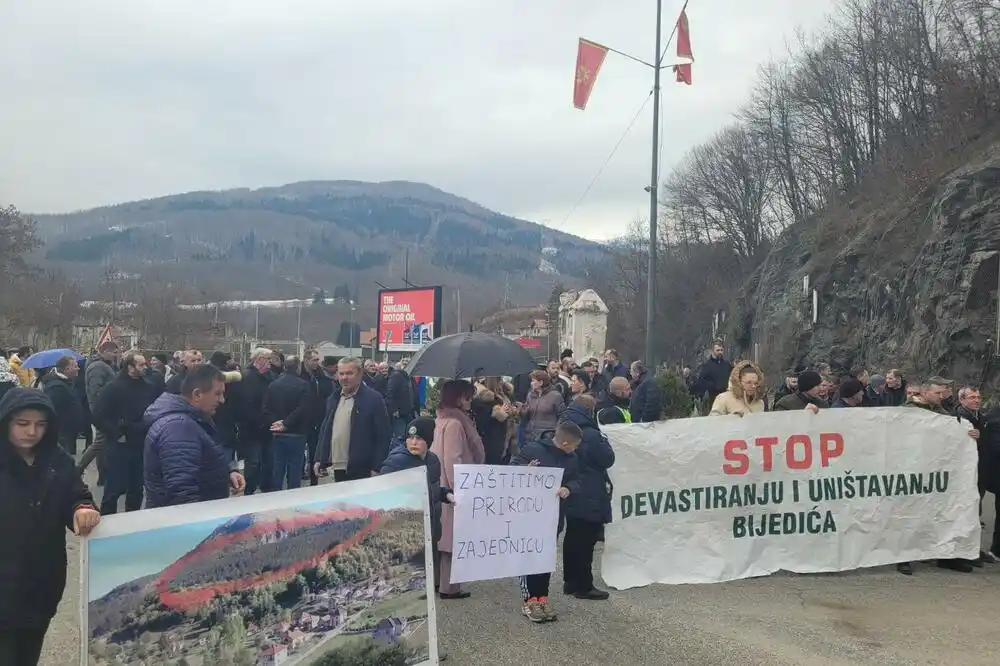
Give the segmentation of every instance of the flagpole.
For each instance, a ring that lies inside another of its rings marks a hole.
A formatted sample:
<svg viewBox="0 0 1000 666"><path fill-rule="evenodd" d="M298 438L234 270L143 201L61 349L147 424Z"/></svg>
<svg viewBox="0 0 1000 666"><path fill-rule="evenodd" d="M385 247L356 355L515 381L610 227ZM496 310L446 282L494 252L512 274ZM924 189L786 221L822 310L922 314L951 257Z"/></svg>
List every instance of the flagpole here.
<svg viewBox="0 0 1000 666"><path fill-rule="evenodd" d="M645 362L651 370L655 365L654 353L655 291L657 266L658 208L659 132L660 100L662 60L661 50L662 34L662 0L657 0L655 28L656 32L654 61L653 110L651 164L651 173L649 189L650 200L649 205L649 238L647 278L646 327L645 342Z"/></svg>

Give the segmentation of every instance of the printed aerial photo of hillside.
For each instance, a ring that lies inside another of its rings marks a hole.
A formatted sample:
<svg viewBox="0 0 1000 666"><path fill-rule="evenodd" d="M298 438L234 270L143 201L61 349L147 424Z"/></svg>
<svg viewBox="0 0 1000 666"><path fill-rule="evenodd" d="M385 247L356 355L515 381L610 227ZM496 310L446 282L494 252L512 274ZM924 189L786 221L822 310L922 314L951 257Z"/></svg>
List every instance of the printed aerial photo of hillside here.
<svg viewBox="0 0 1000 666"><path fill-rule="evenodd" d="M430 610L426 588L423 499L417 487L402 486L398 489L328 502L93 539L88 545L88 661L91 666L406 666L430 662Z"/></svg>

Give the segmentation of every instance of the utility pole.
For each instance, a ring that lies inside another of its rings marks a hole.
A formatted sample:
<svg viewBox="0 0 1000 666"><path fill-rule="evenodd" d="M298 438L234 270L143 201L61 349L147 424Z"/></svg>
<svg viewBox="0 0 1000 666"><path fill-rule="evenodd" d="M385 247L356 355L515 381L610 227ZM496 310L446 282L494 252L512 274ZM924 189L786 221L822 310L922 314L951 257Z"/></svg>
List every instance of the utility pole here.
<svg viewBox="0 0 1000 666"><path fill-rule="evenodd" d="M461 295L460 288L456 288L456 304L457 326L457 333L463 332L462 324L461 303Z"/></svg>
<svg viewBox="0 0 1000 666"><path fill-rule="evenodd" d="M296 339L297 343L301 341L301 331L302 311L302 307L301 302L298 306L297 319L297 326Z"/></svg>
<svg viewBox="0 0 1000 666"><path fill-rule="evenodd" d="M259 329L259 322L260 306L256 304L255 311L255 334L254 338L256 346L259 346Z"/></svg>
<svg viewBox="0 0 1000 666"><path fill-rule="evenodd" d="M662 0L657 0L655 25L656 35L655 40L653 102L652 143L651 152L651 172L649 190L650 199L649 206L649 238L647 278L646 328L645 337L645 361L648 367L653 367L655 363L654 352L654 338L656 295L658 220L659 123L662 58L661 52L662 34Z"/></svg>

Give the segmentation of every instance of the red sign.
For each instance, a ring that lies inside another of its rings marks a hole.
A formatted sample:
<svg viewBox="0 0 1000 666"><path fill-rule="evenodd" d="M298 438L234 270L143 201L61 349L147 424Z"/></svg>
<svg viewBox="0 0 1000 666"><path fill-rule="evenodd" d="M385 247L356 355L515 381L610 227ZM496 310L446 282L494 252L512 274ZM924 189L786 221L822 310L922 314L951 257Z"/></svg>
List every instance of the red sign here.
<svg viewBox="0 0 1000 666"><path fill-rule="evenodd" d="M516 341L522 348L527 349L540 349L542 345L540 340L535 338L520 337Z"/></svg>
<svg viewBox="0 0 1000 666"><path fill-rule="evenodd" d="M441 287L424 288L393 290L383 290L379 292L379 313L377 339L379 350L389 352L414 352L438 336L441 321Z"/></svg>

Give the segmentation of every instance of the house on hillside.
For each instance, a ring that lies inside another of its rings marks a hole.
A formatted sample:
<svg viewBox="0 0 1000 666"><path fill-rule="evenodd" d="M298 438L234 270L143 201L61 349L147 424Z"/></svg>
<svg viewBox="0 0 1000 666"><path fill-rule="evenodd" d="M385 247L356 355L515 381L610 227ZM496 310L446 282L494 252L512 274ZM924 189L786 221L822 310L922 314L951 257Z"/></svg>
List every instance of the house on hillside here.
<svg viewBox="0 0 1000 666"><path fill-rule="evenodd" d="M378 623L373 631L373 640L386 644L391 644L396 642L403 637L407 627L407 619L393 616L384 619Z"/></svg>
<svg viewBox="0 0 1000 666"><path fill-rule="evenodd" d="M261 652L261 655L258 661L259 666L277 666L286 662L289 657L288 648L284 645L272 645L264 648Z"/></svg>

